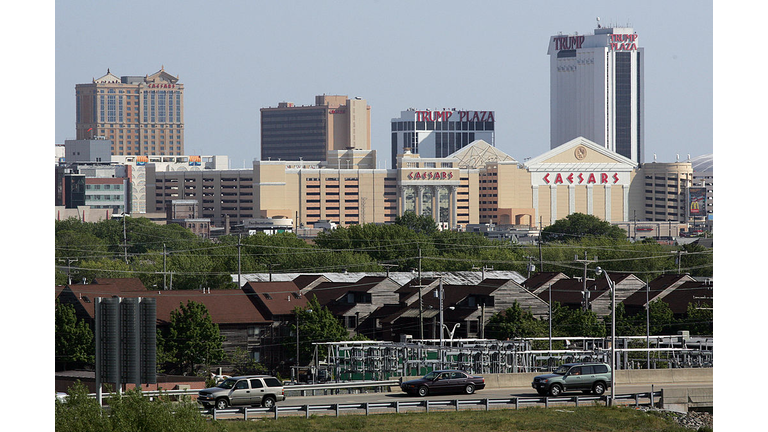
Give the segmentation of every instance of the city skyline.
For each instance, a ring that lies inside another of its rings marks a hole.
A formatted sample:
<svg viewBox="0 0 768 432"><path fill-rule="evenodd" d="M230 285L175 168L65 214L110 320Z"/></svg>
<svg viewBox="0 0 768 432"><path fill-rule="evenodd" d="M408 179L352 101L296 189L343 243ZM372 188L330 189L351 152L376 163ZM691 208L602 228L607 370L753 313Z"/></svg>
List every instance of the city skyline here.
<svg viewBox="0 0 768 432"><path fill-rule="evenodd" d="M549 150L549 84L547 44L552 34L593 33L599 16L601 25L632 26L642 37L646 55L646 161L670 162L713 152L712 2L690 1L617 6L615 2L557 3L547 7L533 2L486 2L470 6L462 2L345 2L235 3L216 9L199 2L186 2L183 7L139 1L132 9L109 4L94 9L89 2L74 1L56 9L56 144L75 137L74 86L103 75L108 68L116 75L146 74L163 68L185 85L185 153L229 155L231 168L249 167L260 154L259 110L286 102L309 106L317 95L342 94L366 99L371 107L371 148L375 150L381 167L390 167L390 120L409 108L434 110L448 107L496 112L496 146L520 161ZM117 12L122 19L108 19Z"/></svg>

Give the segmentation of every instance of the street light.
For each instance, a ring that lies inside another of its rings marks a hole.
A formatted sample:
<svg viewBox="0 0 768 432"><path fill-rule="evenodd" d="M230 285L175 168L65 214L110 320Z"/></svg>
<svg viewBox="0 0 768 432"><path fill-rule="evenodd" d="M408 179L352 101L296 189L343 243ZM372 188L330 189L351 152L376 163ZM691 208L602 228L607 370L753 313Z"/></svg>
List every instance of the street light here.
<svg viewBox="0 0 768 432"><path fill-rule="evenodd" d="M611 329L611 393L610 406L613 406L616 393L615 386L615 368L616 364L615 351L616 323L616 313L615 290L615 283L610 278L606 270L605 274L607 283L611 292L611 309L612 307L611 316L612 320ZM595 271L597 276L602 275L603 271L599 265Z"/></svg>

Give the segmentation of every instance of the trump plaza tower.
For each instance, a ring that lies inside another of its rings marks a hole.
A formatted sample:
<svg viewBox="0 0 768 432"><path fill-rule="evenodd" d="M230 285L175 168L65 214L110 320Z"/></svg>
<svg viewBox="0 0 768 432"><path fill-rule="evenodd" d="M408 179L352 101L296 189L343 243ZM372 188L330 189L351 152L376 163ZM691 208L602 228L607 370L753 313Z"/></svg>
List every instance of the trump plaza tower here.
<svg viewBox="0 0 768 432"><path fill-rule="evenodd" d="M551 36L548 48L550 59L550 94L551 148L555 148L566 142L581 136L635 162L643 163L644 151L644 81L643 50L640 46L638 35L629 27L603 27L599 25L592 35L561 35Z"/></svg>

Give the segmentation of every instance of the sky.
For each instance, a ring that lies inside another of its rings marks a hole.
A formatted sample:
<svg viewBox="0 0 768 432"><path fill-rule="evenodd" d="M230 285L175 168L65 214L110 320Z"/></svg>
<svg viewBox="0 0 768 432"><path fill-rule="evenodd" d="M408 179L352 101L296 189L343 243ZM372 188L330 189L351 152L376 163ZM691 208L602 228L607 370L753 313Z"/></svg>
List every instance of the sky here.
<svg viewBox="0 0 768 432"><path fill-rule="evenodd" d="M75 138L75 85L103 76L109 70L116 75L148 75L163 68L185 85L185 154L229 155L230 168L249 167L260 155L260 108L277 106L280 101L312 106L316 95L335 94L364 98L371 107L371 141L381 165L390 168L390 121L406 109L457 109L495 111L497 147L519 161L549 151L549 37L556 34L593 33L599 16L601 25L633 26L645 51L645 162L668 162L713 153L713 3L699 0L623 2L609 1L404 1L400 0L272 1L136 1L126 2L74 0L55 3L55 143Z"/></svg>

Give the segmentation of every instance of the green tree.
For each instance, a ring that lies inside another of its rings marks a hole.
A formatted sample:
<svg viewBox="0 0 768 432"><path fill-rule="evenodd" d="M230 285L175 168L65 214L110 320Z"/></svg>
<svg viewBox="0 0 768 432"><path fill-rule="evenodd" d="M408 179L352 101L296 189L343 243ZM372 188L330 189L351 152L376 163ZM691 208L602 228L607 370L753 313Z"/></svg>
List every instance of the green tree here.
<svg viewBox="0 0 768 432"><path fill-rule="evenodd" d="M542 234L542 241L566 240L585 237L606 237L616 239L626 239L627 235L626 231L594 216L581 213L572 213L565 218L557 220L555 223L543 229Z"/></svg>
<svg viewBox="0 0 768 432"><path fill-rule="evenodd" d="M60 300L57 297L55 309L55 353L57 366L61 365L61 369L65 369L69 366L81 367L88 364L94 364L95 351L94 338L93 332L85 321L77 319L75 309L72 305L61 304Z"/></svg>
<svg viewBox="0 0 768 432"><path fill-rule="evenodd" d="M581 308L575 309L568 308L561 305L557 302L553 302L552 310L553 320L553 336L560 336L585 337L603 337L607 335L606 326L602 320L592 311L585 311Z"/></svg>
<svg viewBox="0 0 768 432"><path fill-rule="evenodd" d="M221 335L217 324L213 323L207 309L204 304L192 301L188 301L186 305L180 303L180 309L171 311L170 324L167 333L159 338L162 342L162 351L169 361L170 367L188 373L195 373L197 365L202 364L207 366L221 362L225 356L222 345L224 339Z"/></svg>
<svg viewBox="0 0 768 432"><path fill-rule="evenodd" d="M266 368L261 364L255 361L247 351L241 347L237 347L232 354L229 355L229 361L232 366L234 376L245 375L263 374L267 372Z"/></svg>
<svg viewBox="0 0 768 432"><path fill-rule="evenodd" d="M487 323L485 333L487 337L501 340L519 338L543 337L547 335L548 329L546 322L535 318L531 312L526 310L524 311L516 300L511 307L492 316Z"/></svg>
<svg viewBox="0 0 768 432"><path fill-rule="evenodd" d="M123 395L116 395L110 398L108 402L110 408L109 419L112 431L158 432L179 432L196 431L203 432L209 430L208 423L204 417L200 415L199 408L196 403L185 397L179 402L174 402L162 395L153 401L142 395L140 388L128 389Z"/></svg>
<svg viewBox="0 0 768 432"><path fill-rule="evenodd" d="M650 335L661 335L670 334L674 330L675 324L674 314L668 304L662 300L658 300L654 301L651 301L649 305Z"/></svg>
<svg viewBox="0 0 768 432"><path fill-rule="evenodd" d="M314 354L313 342L333 342L346 340L350 340L349 333L336 316L326 307L321 306L316 296L311 296L308 300L306 308L295 308L294 311L297 315L299 324L299 365L306 364ZM288 357L295 357L296 341L287 341L284 345L286 349L289 353L294 353ZM318 353L321 359L325 358L326 353L320 349ZM295 322L292 326L294 337L296 333L296 325Z"/></svg>
<svg viewBox="0 0 768 432"><path fill-rule="evenodd" d="M68 388L67 392L68 396L64 402L56 399L55 404L55 430L58 432L95 432L112 431L108 417L103 414L101 407L96 399L88 396L88 389L78 380L74 385Z"/></svg>
<svg viewBox="0 0 768 432"><path fill-rule="evenodd" d="M397 216L395 219L395 225L400 225L405 227L418 233L422 233L427 235L431 235L438 231L437 229L437 225L432 217L427 215L416 215L416 213L407 210L402 216Z"/></svg>

